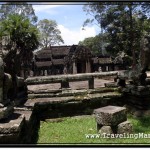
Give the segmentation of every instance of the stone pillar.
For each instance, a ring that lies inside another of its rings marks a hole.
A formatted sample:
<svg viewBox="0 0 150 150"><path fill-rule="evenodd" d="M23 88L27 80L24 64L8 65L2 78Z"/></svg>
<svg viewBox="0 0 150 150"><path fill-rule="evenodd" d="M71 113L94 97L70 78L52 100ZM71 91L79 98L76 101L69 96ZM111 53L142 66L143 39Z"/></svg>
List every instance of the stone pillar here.
<svg viewBox="0 0 150 150"><path fill-rule="evenodd" d="M63 74L67 74L68 70L67 72L67 67L65 66L63 70Z"/></svg>
<svg viewBox="0 0 150 150"><path fill-rule="evenodd" d="M89 79L88 83L89 85L89 89L94 89L94 77L90 78L92 79Z"/></svg>
<svg viewBox="0 0 150 150"><path fill-rule="evenodd" d="M77 67L75 61L73 63L73 74L77 74Z"/></svg>
<svg viewBox="0 0 150 150"><path fill-rule="evenodd" d="M109 69L107 65L106 67L106 71L109 71Z"/></svg>
<svg viewBox="0 0 150 150"><path fill-rule="evenodd" d="M61 88L70 88L69 83L67 80L62 80L61 83Z"/></svg>
<svg viewBox="0 0 150 150"><path fill-rule="evenodd" d="M86 60L86 73L90 73L91 71L91 67L89 59L87 62Z"/></svg>
<svg viewBox="0 0 150 150"><path fill-rule="evenodd" d="M34 76L34 73L31 69L29 72L29 76L32 77Z"/></svg>
<svg viewBox="0 0 150 150"><path fill-rule="evenodd" d="M47 76L47 70L44 70L44 76Z"/></svg>

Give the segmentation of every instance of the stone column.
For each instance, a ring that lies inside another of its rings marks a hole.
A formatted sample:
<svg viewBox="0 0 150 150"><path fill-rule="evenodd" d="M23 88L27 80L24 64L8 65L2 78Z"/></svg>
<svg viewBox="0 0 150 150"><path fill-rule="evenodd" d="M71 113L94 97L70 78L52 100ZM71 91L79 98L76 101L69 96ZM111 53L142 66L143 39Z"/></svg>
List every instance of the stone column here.
<svg viewBox="0 0 150 150"><path fill-rule="evenodd" d="M87 65L89 65L87 60L86 62L86 73L89 73L89 66Z"/></svg>
<svg viewBox="0 0 150 150"><path fill-rule="evenodd" d="M89 89L94 89L94 77L90 78L92 79L89 79L88 83L89 85Z"/></svg>
<svg viewBox="0 0 150 150"><path fill-rule="evenodd" d="M61 88L70 88L69 83L67 80L62 80L61 83Z"/></svg>
<svg viewBox="0 0 150 150"><path fill-rule="evenodd" d="M90 73L91 71L91 67L89 59L87 62L86 60L86 73Z"/></svg>
<svg viewBox="0 0 150 150"><path fill-rule="evenodd" d="M73 74L77 74L77 67L75 61L73 63Z"/></svg>
<svg viewBox="0 0 150 150"><path fill-rule="evenodd" d="M47 70L44 70L44 76L47 76Z"/></svg>
<svg viewBox="0 0 150 150"><path fill-rule="evenodd" d="M109 71L109 69L107 65L106 67L106 71Z"/></svg>
<svg viewBox="0 0 150 150"><path fill-rule="evenodd" d="M31 69L29 72L29 76L32 77L34 76L34 73Z"/></svg>

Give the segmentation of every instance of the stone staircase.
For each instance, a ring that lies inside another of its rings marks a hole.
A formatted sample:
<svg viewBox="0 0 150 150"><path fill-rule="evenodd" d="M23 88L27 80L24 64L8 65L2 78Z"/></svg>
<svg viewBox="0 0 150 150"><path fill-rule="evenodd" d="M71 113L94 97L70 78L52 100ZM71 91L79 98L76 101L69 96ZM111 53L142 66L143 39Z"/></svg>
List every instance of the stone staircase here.
<svg viewBox="0 0 150 150"><path fill-rule="evenodd" d="M34 88L32 89L28 87L29 91L28 92L28 100L25 102L23 107L26 107L27 109L34 110L39 117L40 118L44 119L45 118L52 118L59 117L76 115L83 114L92 114L93 110L93 109L104 106L111 105L122 105L124 104L124 100L122 98L122 94L118 92L118 88L108 86L110 87L103 87L92 89L75 89L77 90L71 89L52 89L54 90L46 89L47 90L42 89L38 89L38 90Z"/></svg>

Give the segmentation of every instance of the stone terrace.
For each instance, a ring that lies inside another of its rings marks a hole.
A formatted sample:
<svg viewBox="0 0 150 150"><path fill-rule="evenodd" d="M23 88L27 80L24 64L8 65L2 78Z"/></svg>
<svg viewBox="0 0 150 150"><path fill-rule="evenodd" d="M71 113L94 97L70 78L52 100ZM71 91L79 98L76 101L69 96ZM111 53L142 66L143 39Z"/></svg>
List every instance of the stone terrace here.
<svg viewBox="0 0 150 150"><path fill-rule="evenodd" d="M18 143L16 144L23 143L36 143L36 141L40 120L44 120L49 118L53 118L78 115L92 114L94 109L105 106L110 105L116 105L123 106L124 102L124 99L122 99L122 94L118 92L118 88L115 86L111 87L104 87L108 84L113 83L113 77L110 76L108 80L96 78L94 80L94 89L88 89L88 81L83 81L69 82L70 88L65 89L61 87L60 83L54 83L34 85L28 85L28 95L27 100L25 103L14 108L14 112L12 116L7 120L3 123L0 124L1 128L0 129L0 143ZM15 127L12 126L15 125Z"/></svg>

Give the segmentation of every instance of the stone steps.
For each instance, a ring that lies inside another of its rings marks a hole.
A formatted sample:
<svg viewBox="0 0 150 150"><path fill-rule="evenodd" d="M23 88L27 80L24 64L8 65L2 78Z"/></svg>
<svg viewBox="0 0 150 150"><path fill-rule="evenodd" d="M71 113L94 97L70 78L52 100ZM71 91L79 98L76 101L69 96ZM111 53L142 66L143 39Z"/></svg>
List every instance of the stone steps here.
<svg viewBox="0 0 150 150"><path fill-rule="evenodd" d="M42 98L28 99L28 101L23 105L28 108L33 108L36 103L43 105L45 104L49 104L64 103L77 102L77 103L85 101L101 100L105 99L120 98L122 95L120 93L116 92L106 92L108 93L103 92L105 93L101 93L87 94L87 93L84 95L69 96L65 97L51 97L47 98L47 97Z"/></svg>
<svg viewBox="0 0 150 150"><path fill-rule="evenodd" d="M119 90L116 88L100 88L98 89L93 89L89 90L91 89L83 90L65 90L61 92L55 93L47 92L45 91L38 93L35 91L35 93L30 94L29 92L28 96L28 99L41 98L45 98L56 97L60 97L75 96L83 95L92 94L99 93L110 92L114 92Z"/></svg>
<svg viewBox="0 0 150 150"><path fill-rule="evenodd" d="M51 93L55 94L56 93L61 93L62 91L62 89L56 89L58 90L53 89L55 90L43 89L37 89L39 90L35 89L31 89L29 90L28 88L28 94L38 94Z"/></svg>

